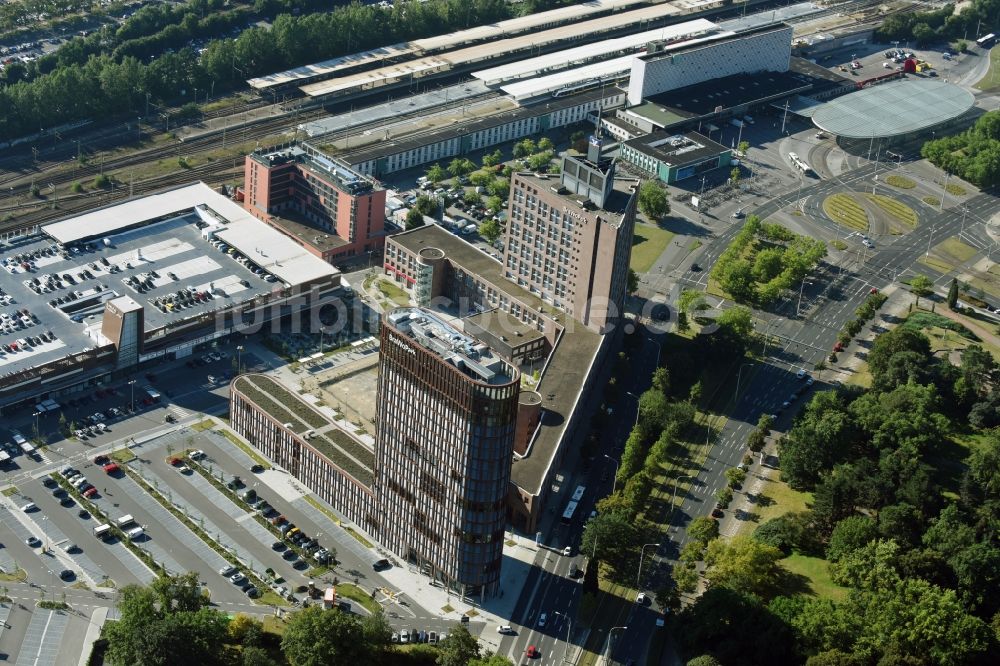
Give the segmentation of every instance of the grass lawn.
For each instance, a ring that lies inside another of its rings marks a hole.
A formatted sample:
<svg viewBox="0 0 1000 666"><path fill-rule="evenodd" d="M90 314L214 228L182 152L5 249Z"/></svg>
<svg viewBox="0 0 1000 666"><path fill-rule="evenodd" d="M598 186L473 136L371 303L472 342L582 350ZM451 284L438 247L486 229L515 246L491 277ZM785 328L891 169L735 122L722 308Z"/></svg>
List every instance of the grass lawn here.
<svg viewBox="0 0 1000 666"><path fill-rule="evenodd" d="M779 562L792 573L804 577L808 580L809 588L814 596L840 601L846 598L849 589L836 584L831 580L828 569L828 563L825 559L795 553Z"/></svg>
<svg viewBox="0 0 1000 666"><path fill-rule="evenodd" d="M917 216L913 209L899 201L891 197L883 195L865 194L866 198L875 204L893 220L908 227L915 227L917 223Z"/></svg>
<svg viewBox="0 0 1000 666"><path fill-rule="evenodd" d="M890 185L902 189L912 189L916 187L916 182L909 178L895 174L891 174L885 178L885 182Z"/></svg>
<svg viewBox="0 0 1000 666"><path fill-rule="evenodd" d="M410 300L408 294L402 289L388 281L380 279L377 283L377 288L383 296L400 306L405 306L410 304Z"/></svg>
<svg viewBox="0 0 1000 666"><path fill-rule="evenodd" d="M858 231L867 232L869 226L869 222L867 213L850 194L841 192L830 195L823 202L822 207L825 214L832 220L838 224Z"/></svg>
<svg viewBox="0 0 1000 666"><path fill-rule="evenodd" d="M192 431L198 432L211 429L215 426L215 422L210 419L206 419L189 427L191 428Z"/></svg>
<svg viewBox="0 0 1000 666"><path fill-rule="evenodd" d="M931 196L923 196L922 201L926 204L935 207L940 206L941 202L939 198Z"/></svg>
<svg viewBox="0 0 1000 666"><path fill-rule="evenodd" d="M992 49L990 52L990 65L988 71L980 81L975 84L975 87L984 91L989 91L1000 90L1000 49Z"/></svg>
<svg viewBox="0 0 1000 666"><path fill-rule="evenodd" d="M354 601L366 608L369 612L374 614L381 609L381 605L377 602L367 593L360 588L350 583L341 583L336 586L337 596Z"/></svg>
<svg viewBox="0 0 1000 666"><path fill-rule="evenodd" d="M935 247L937 249L954 257L961 262L967 261L979 253L977 249L963 242L957 237L949 237Z"/></svg>
<svg viewBox="0 0 1000 666"><path fill-rule="evenodd" d="M958 196L963 196L968 193L965 188L960 185L953 183L948 183L945 187L946 192L953 195Z"/></svg>
<svg viewBox="0 0 1000 666"><path fill-rule="evenodd" d="M675 234L658 226L636 222L635 226L630 267L638 273L647 273L672 240Z"/></svg>
<svg viewBox="0 0 1000 666"><path fill-rule="evenodd" d="M945 260L935 256L928 256L927 255L919 257L918 262L940 273L945 274L949 272L955 268L955 265Z"/></svg>
<svg viewBox="0 0 1000 666"><path fill-rule="evenodd" d="M18 568L11 574L0 572L0 581L7 582L22 582L27 580L27 573L22 569Z"/></svg>
<svg viewBox="0 0 1000 666"><path fill-rule="evenodd" d="M778 474L775 470L773 478L767 479L759 494L761 498L759 513L759 524L784 514L804 511L812 500L811 493L796 491L788 486L788 484L778 479Z"/></svg>
<svg viewBox="0 0 1000 666"><path fill-rule="evenodd" d="M980 290L994 297L1000 297L1000 283L996 280L986 280L977 277L969 280L969 284L976 290Z"/></svg>
<svg viewBox="0 0 1000 666"><path fill-rule="evenodd" d="M4 496L10 497L19 493L18 489L14 486L10 486L2 491Z"/></svg>
<svg viewBox="0 0 1000 666"><path fill-rule="evenodd" d="M129 449L125 448L114 451L110 454L110 458L120 463L127 463L136 458L136 455Z"/></svg>
<svg viewBox="0 0 1000 666"><path fill-rule="evenodd" d="M860 386L864 388L870 388L872 384L872 377L867 365L867 363L865 363L855 371L845 383Z"/></svg>

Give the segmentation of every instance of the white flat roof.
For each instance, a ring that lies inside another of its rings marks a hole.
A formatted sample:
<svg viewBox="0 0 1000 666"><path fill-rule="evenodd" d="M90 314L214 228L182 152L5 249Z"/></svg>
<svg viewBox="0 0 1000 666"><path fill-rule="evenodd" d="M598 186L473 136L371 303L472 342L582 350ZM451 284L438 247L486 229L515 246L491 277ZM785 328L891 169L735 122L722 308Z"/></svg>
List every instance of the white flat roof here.
<svg viewBox="0 0 1000 666"><path fill-rule="evenodd" d="M488 83L506 82L549 70L564 68L576 62L580 62L624 50L637 50L654 40L674 40L690 35L698 35L719 29L716 23L703 19L695 20L572 48L491 68L473 72L472 76Z"/></svg>
<svg viewBox="0 0 1000 666"><path fill-rule="evenodd" d="M501 90L516 100L529 99L547 93L551 93L570 86L591 80L611 78L617 74L626 75L631 71L631 66L634 56L630 55L576 68L537 78L531 78L502 85Z"/></svg>
<svg viewBox="0 0 1000 666"><path fill-rule="evenodd" d="M159 193L108 206L77 216L43 226L42 231L61 244L113 235L155 219L167 219L193 211L200 207L206 208L223 222L222 229L217 236L285 283L294 285L338 273L337 269L310 253L290 238L255 218L239 205L202 182L198 182ZM266 254L259 252L263 248Z"/></svg>
<svg viewBox="0 0 1000 666"><path fill-rule="evenodd" d="M685 11L666 2L590 20L500 40L443 53L433 57L417 58L412 66L419 67L421 72L429 69L423 65L428 61L443 62L442 68L463 66L490 59L504 53L514 53L555 42L580 39L584 35L600 33L622 28L645 21L680 14ZM398 76L392 71L402 67L408 67L408 62L377 69L364 73L301 86L301 90L308 96L321 96L350 89L356 86L369 84L372 88Z"/></svg>
<svg viewBox="0 0 1000 666"><path fill-rule="evenodd" d="M410 42L405 42L386 46L303 66L288 70L246 80L250 86L258 90L289 83L319 75L326 75L340 70L371 63L376 63L384 59L398 57L416 53L415 49Z"/></svg>

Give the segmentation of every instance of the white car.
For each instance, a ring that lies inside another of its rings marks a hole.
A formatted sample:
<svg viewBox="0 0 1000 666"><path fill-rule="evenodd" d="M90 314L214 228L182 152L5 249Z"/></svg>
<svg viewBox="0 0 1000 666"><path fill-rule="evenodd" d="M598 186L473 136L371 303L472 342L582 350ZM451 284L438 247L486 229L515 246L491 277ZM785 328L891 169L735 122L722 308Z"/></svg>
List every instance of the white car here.
<svg viewBox="0 0 1000 666"><path fill-rule="evenodd" d="M647 599L645 593L641 592L639 592L636 598L636 603L641 605L645 605Z"/></svg>
<svg viewBox="0 0 1000 666"><path fill-rule="evenodd" d="M498 633L509 635L514 633L512 627L508 625L502 625L497 628Z"/></svg>
<svg viewBox="0 0 1000 666"><path fill-rule="evenodd" d="M538 618L537 623L537 628L544 628L546 624L547 618L547 613L541 613Z"/></svg>

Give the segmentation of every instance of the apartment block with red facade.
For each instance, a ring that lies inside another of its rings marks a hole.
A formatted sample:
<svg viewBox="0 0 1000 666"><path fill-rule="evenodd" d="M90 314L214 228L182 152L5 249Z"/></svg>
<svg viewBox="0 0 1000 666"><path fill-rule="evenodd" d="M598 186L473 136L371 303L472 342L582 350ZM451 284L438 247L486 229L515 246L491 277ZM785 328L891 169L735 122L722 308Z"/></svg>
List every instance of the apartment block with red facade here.
<svg viewBox="0 0 1000 666"><path fill-rule="evenodd" d="M257 150L246 156L243 205L251 214L291 237L313 254L330 263L339 263L356 257L377 256L382 252L385 235L384 225L386 192L375 181L324 155L307 143L299 143L287 147Z"/></svg>

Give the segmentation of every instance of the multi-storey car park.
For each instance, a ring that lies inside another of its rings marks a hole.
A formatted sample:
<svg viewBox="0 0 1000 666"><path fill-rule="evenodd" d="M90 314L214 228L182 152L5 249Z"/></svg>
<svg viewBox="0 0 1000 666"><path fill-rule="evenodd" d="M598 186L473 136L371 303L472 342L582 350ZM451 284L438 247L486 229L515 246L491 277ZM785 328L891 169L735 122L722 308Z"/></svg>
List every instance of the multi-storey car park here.
<svg viewBox="0 0 1000 666"><path fill-rule="evenodd" d="M37 232L7 239L0 250L2 305L0 322L0 409L5 410L25 402L73 393L160 359L186 357L201 345L243 330L254 330L272 319L293 314L332 296L340 285L339 272L279 232L252 217L236 203L199 183L101 208L38 228Z"/></svg>

